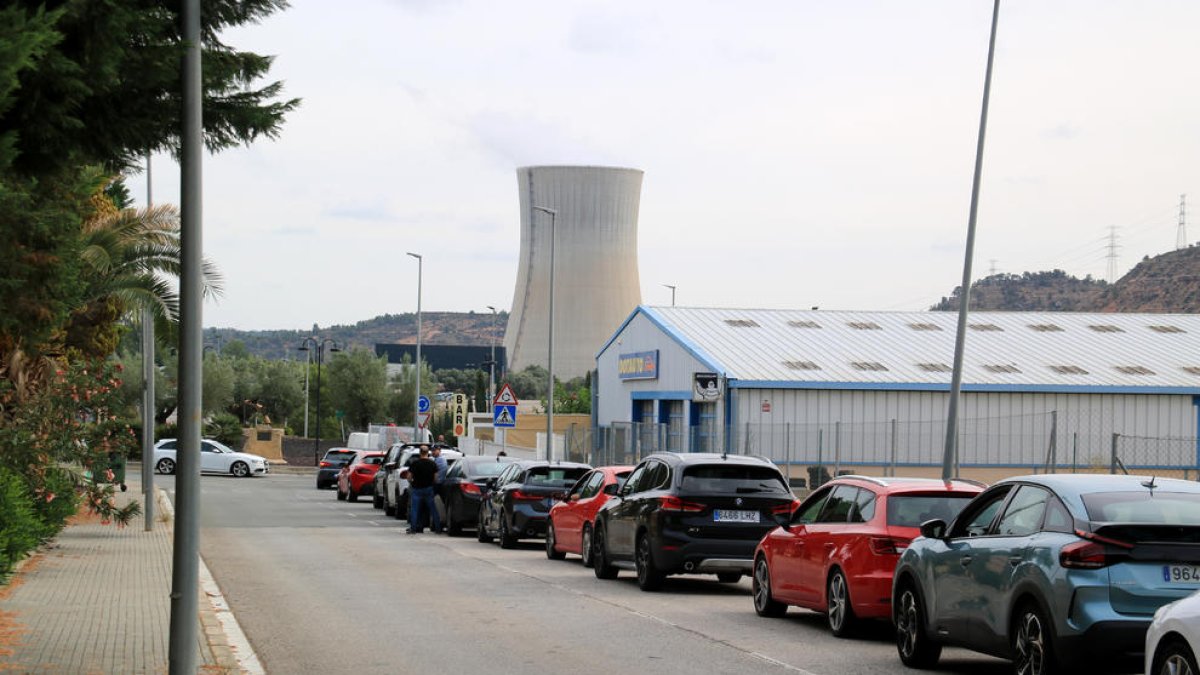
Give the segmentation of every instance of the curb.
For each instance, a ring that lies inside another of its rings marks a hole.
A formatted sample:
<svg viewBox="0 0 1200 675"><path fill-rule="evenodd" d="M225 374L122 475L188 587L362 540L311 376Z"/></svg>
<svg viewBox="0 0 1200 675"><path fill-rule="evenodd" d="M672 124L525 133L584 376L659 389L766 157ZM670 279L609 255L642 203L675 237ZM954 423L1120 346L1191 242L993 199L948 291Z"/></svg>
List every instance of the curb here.
<svg viewBox="0 0 1200 675"><path fill-rule="evenodd" d="M205 636L220 667L248 675L265 675L265 670L227 603L203 559L199 555L199 588L209 600L209 612L202 607L200 619ZM174 511L173 506L162 487L155 487L159 512L171 523L173 533Z"/></svg>

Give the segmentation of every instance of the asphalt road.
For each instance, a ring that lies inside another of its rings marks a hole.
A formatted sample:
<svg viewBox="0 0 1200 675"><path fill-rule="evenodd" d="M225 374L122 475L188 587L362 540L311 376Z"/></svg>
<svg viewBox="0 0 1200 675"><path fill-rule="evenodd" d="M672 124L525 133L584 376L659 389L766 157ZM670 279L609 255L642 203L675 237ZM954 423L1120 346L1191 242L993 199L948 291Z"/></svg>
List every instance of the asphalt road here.
<svg viewBox="0 0 1200 675"><path fill-rule="evenodd" d="M784 619L761 619L753 611L748 578L735 585L718 584L713 577L671 577L661 593L644 593L637 588L631 572L622 571L619 581L599 581L571 555L565 562L547 560L540 542L529 542L512 551L477 543L473 536L405 535L403 524L372 508L369 498L354 504L336 501L333 491L316 491L312 476L280 475L248 479L214 476L202 477L201 552L268 673L466 672L675 673L810 673L816 675L912 673L900 664L888 628L882 625L858 640L832 638L821 615L793 608ZM964 651L946 649L938 672L977 675L1009 673L1008 663ZM157 476L157 483L172 493L173 477Z"/></svg>

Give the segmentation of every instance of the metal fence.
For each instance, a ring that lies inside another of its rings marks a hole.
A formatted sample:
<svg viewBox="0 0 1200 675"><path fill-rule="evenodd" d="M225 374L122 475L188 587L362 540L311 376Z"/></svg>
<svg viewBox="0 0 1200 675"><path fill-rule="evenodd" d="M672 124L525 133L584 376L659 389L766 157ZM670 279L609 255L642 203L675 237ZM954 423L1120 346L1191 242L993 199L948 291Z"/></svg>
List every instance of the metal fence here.
<svg viewBox="0 0 1200 675"><path fill-rule="evenodd" d="M1200 461L1198 439L1192 438L1150 437L1125 435L1114 433L1112 437L1111 452L1108 469L1110 473L1151 472L1182 472L1185 479L1195 476L1200 480Z"/></svg>

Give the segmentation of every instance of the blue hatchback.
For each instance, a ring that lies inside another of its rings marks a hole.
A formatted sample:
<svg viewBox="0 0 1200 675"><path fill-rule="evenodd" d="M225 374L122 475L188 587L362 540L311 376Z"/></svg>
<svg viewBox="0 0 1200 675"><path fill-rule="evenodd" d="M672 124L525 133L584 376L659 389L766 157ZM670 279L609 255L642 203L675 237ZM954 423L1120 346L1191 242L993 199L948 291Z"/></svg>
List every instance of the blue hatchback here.
<svg viewBox="0 0 1200 675"><path fill-rule="evenodd" d="M1143 652L1145 633L1158 607L1200 590L1200 483L1138 476L1082 475L1041 475L1005 479L973 499L949 525L937 519L921 525L922 538L913 541L898 562L893 584L892 609L900 657L907 666L929 668L937 663L943 645L958 646L1012 660L1018 675L1041 675L1069 671L1085 658L1136 656Z"/></svg>

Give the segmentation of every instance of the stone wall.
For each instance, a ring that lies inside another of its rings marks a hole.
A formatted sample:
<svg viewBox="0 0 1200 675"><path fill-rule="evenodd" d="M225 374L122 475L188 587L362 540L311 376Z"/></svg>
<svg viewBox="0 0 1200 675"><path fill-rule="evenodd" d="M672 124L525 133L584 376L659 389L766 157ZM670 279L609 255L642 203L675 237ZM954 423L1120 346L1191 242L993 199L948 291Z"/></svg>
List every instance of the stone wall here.
<svg viewBox="0 0 1200 675"><path fill-rule="evenodd" d="M282 452L284 461L291 466L315 466L314 455L314 439L292 436L284 436L282 442ZM330 448L343 446L344 444L338 439L321 440L319 453L321 457Z"/></svg>

